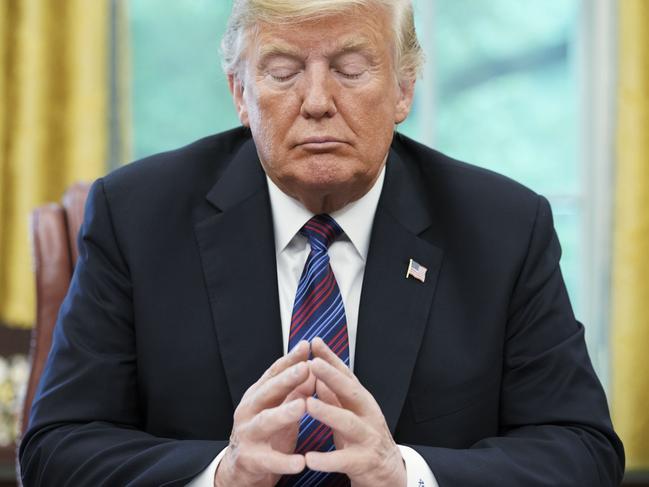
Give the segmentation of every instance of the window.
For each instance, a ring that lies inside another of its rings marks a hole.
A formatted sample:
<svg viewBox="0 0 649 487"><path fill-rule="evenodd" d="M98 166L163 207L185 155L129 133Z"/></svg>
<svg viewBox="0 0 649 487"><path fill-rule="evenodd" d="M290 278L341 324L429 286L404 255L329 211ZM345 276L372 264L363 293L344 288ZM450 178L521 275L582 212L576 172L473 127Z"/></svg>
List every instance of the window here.
<svg viewBox="0 0 649 487"><path fill-rule="evenodd" d="M133 156L139 158L157 152L178 147L204 136L237 126L238 121L220 65L219 48L221 39L230 10L231 2L220 0L178 0L162 4L157 0L133 0L129 2L129 14L132 68Z"/></svg>

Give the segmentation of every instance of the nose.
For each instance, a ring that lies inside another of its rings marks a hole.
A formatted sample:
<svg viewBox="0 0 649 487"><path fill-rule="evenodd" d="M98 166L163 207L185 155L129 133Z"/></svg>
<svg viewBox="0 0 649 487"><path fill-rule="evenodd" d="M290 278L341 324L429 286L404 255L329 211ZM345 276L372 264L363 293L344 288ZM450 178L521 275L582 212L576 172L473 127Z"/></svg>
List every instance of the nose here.
<svg viewBox="0 0 649 487"><path fill-rule="evenodd" d="M319 119L333 117L337 112L334 94L334 87L330 78L331 75L327 66L312 66L306 73L304 80L303 96L301 110L302 116L306 118Z"/></svg>

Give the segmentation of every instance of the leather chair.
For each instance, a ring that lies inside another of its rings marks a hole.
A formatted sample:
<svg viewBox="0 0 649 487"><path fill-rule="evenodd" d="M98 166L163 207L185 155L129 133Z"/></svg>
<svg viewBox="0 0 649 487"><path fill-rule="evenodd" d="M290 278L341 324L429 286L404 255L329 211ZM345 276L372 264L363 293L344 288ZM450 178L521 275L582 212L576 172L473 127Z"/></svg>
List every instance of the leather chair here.
<svg viewBox="0 0 649 487"><path fill-rule="evenodd" d="M83 217L84 208L90 186L86 183L77 183L69 188L64 195L61 203L48 204L33 210L30 229L36 284L36 322L31 335L30 357L31 369L23 406L21 427L23 432L27 429L31 406L51 345L53 331L61 304L67 292L78 256L77 237Z"/></svg>

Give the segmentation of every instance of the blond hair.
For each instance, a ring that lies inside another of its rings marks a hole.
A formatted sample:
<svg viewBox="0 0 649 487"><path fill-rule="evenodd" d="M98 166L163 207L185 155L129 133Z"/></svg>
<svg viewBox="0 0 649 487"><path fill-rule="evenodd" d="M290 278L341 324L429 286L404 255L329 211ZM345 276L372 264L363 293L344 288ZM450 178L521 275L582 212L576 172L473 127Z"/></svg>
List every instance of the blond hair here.
<svg viewBox="0 0 649 487"><path fill-rule="evenodd" d="M424 56L415 31L413 8L411 0L234 0L232 11L221 45L223 70L229 75L236 74L248 41L248 34L258 23L283 24L313 20L331 15L346 13L351 9L373 5L387 8L393 23L393 31L395 43L395 67L400 80L414 81L420 73L424 62Z"/></svg>

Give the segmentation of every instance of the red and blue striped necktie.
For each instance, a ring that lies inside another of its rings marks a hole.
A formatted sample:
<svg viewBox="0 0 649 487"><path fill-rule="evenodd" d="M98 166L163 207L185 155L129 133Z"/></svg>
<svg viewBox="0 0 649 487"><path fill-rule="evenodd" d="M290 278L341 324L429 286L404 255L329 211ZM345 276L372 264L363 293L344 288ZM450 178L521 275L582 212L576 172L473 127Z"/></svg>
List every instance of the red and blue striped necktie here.
<svg viewBox="0 0 649 487"><path fill-rule="evenodd" d="M328 248L343 231L330 215L323 214L312 217L299 232L308 239L311 249L298 285L291 322L288 347L289 351L302 340L310 341L316 337L321 337L336 354L349 366L350 361L347 325L343 302L336 280L329 262ZM296 452L303 454L309 451L331 451L335 449L332 430L307 414L300 421ZM344 474L332 474L305 469L301 474L283 477L278 485L299 487L314 486L349 486L349 479Z"/></svg>

